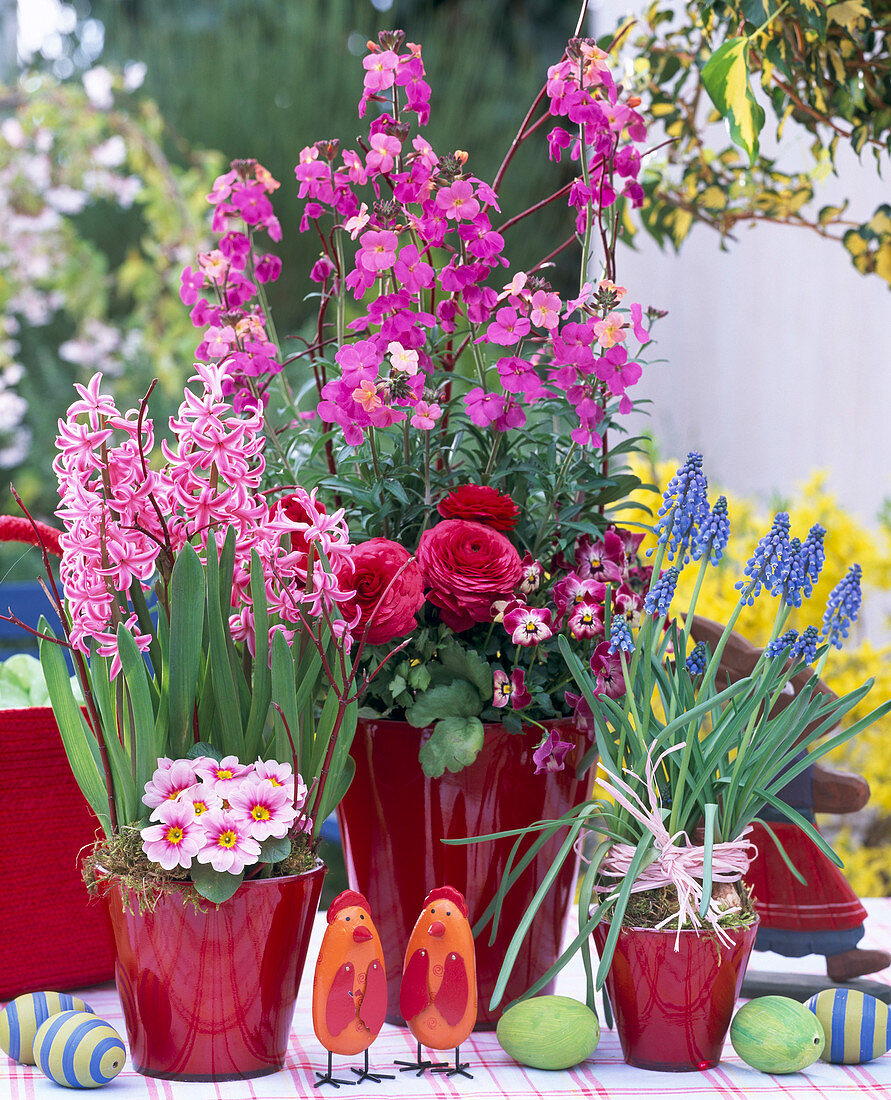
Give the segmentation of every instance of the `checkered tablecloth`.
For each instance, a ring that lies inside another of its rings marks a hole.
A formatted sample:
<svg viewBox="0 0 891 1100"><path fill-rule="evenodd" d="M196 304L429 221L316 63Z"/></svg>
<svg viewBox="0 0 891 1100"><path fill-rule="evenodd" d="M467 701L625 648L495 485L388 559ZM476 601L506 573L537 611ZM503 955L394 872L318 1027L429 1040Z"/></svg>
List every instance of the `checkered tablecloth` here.
<svg viewBox="0 0 891 1100"><path fill-rule="evenodd" d="M831 1100L853 1096L891 1098L891 1053L864 1066L836 1066L819 1062L800 1073L776 1077L760 1073L742 1064L728 1041L721 1064L713 1070L675 1074L637 1070L624 1064L616 1033L605 1030L594 1056L573 1070L557 1072L538 1071L516 1065L499 1047L494 1033L477 1033L462 1048L462 1059L469 1061L473 1080L399 1073L396 1080L333 1090L330 1086L314 1089L314 1069L325 1069L326 1055L311 1030L310 976L325 923L321 914L316 922L304 986L297 1005L285 1068L279 1073L251 1081L218 1083L178 1083L143 1077L128 1067L105 1089L108 1100L286 1100L337 1095L349 1099L398 1097L403 1100L499 1098L548 1097L591 1097L630 1100L657 1094L665 1100L712 1097L745 1100L780 1097L784 1100ZM64 1093L32 1067L18 1066L0 1054L0 1100L58 1100ZM371 1067L389 1073L395 1058L412 1059L416 1046L408 1030L386 1025L371 1051ZM891 899L865 900L869 915L864 946L886 947L891 940ZM127 1040L120 1005L112 986L101 986L80 993ZM822 973L824 960L814 957L795 961L768 954L754 954L751 967L760 971ZM558 992L583 997L583 978L580 967L566 969L558 985ZM360 1059L336 1059L335 1069L362 1063ZM891 968L874 977L891 985Z"/></svg>

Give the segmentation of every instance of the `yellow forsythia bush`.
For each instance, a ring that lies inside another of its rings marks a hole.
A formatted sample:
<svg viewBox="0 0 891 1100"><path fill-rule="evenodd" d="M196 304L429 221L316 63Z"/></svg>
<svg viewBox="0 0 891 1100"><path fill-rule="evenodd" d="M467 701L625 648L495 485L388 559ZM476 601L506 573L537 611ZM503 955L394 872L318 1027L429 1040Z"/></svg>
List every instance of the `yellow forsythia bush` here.
<svg viewBox="0 0 891 1100"><path fill-rule="evenodd" d="M780 507L789 513L792 533L803 539L814 522L826 528L824 568L811 600L791 614L786 627L802 630L809 625L819 626L830 591L855 561L862 566L864 595L860 621L854 625L843 649L832 653L823 678L839 694L850 692L869 678L876 680L872 691L844 720L852 723L891 696L891 645L878 648L864 637L866 623L880 634L876 595L891 590L891 546L887 529L870 530L846 512L826 486L827 474L819 471L798 487L793 497L783 501ZM867 814L870 824L858 835L844 827L832 841L845 863L845 872L854 890L861 896L891 896L891 714L832 755L831 763L865 776L872 792ZM696 605L697 614L725 623L738 601L735 583L743 577L743 569L759 538L768 530L773 514L752 500L726 493L731 524L731 541L718 567L709 569ZM761 647L769 640L778 601L764 596L742 612L736 630ZM634 470L646 482L665 487L681 462L639 463ZM697 571L688 570L681 573L677 596L689 599ZM635 499L657 512L662 497L651 491L640 490ZM723 490L719 485L708 486L712 503Z"/></svg>

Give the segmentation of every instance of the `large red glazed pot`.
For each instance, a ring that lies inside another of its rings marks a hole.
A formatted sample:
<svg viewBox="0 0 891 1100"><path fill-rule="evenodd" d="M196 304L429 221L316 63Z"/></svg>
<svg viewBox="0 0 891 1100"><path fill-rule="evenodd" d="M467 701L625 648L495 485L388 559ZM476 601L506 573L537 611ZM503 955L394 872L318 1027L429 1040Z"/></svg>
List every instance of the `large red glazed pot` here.
<svg viewBox="0 0 891 1100"><path fill-rule="evenodd" d="M351 752L356 764L356 775L338 810L350 885L368 897L382 942L387 969L390 1023L403 1023L398 1011L400 982L406 945L427 893L436 886L453 885L466 896L471 924L481 916L501 884L514 838L471 845L444 845L441 838L461 838L523 827L543 819L557 818L588 795L591 779L575 777L575 766L590 743L586 735L577 731L569 719L550 724L576 746L567 756L564 771L536 774L532 755L539 738L533 730L511 735L501 724L486 724L484 744L473 765L433 780L422 773L417 750L429 733L402 722L360 719ZM507 895L495 944L490 947L491 924L476 939L479 1004L478 1027L493 1028L503 1007L540 977L559 956L578 863L568 860L532 925L500 1008L490 1013L488 1005L508 945L521 918L566 834L562 831L542 848L513 889Z"/></svg>
<svg viewBox="0 0 891 1100"><path fill-rule="evenodd" d="M123 1008L133 1067L146 1076L189 1081L227 1080L263 1076L283 1068L295 1004L325 870L322 864L301 875L243 882L233 897L218 906L204 902L199 910L176 894L163 894L149 911L140 912L136 896L130 890L125 907L120 885L110 882L104 892L112 924L117 954L115 980Z"/></svg>
<svg viewBox="0 0 891 1100"><path fill-rule="evenodd" d="M749 927L725 929L734 943L729 947L721 945L711 932L680 931L665 929L624 928L620 931L606 984L625 1060L631 1066L652 1070L681 1071L709 1069L719 1062L757 931L757 921ZM598 951L602 951L611 926L602 922L593 932Z"/></svg>

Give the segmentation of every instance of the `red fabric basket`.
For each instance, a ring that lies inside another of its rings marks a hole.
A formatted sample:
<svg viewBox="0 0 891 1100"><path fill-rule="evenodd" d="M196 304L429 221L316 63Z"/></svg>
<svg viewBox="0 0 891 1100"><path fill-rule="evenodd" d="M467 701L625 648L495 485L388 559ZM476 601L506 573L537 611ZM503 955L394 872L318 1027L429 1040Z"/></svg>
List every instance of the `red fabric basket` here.
<svg viewBox="0 0 891 1100"><path fill-rule="evenodd" d="M51 707L0 710L0 935L0 1001L39 989L61 991L111 980L114 960L110 930L103 905L90 899L79 871L79 853L96 838L99 826L72 776Z"/></svg>

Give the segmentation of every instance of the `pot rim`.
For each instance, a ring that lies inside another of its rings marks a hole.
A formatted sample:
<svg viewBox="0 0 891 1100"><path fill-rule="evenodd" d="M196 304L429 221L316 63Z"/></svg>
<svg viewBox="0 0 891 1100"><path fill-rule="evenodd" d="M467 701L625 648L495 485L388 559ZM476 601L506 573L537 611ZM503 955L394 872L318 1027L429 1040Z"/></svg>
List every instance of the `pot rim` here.
<svg viewBox="0 0 891 1100"><path fill-rule="evenodd" d="M324 872L327 866L317 854L314 866L303 872L290 875L243 880L237 890L250 887L255 888L269 884L290 883L300 879L308 878ZM123 880L117 874L104 874L101 879L102 888L116 888L123 893L124 887ZM180 886L194 886L190 879L180 881ZM179 890L165 890L161 893L173 895L179 893ZM218 905L226 903L214 903L198 894L198 899ZM127 892L133 892L133 886L126 886Z"/></svg>
<svg viewBox="0 0 891 1100"><path fill-rule="evenodd" d="M694 928L683 928L679 930L675 927L656 928L637 926L629 926L622 924L619 932L637 932L676 936L680 930L680 935L689 934L694 934L698 936L705 934L715 934L712 926L704 926L698 929ZM722 925L722 930L730 933L752 929L757 929L760 923L760 917L757 913L754 919L746 924ZM602 927L611 928L611 921L601 920L597 927Z"/></svg>

